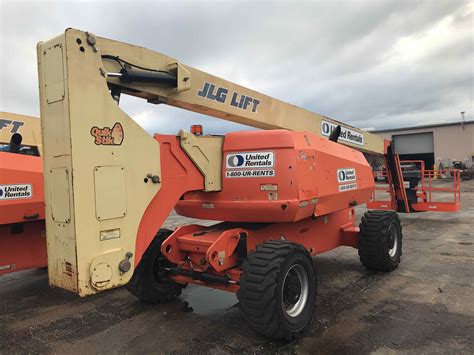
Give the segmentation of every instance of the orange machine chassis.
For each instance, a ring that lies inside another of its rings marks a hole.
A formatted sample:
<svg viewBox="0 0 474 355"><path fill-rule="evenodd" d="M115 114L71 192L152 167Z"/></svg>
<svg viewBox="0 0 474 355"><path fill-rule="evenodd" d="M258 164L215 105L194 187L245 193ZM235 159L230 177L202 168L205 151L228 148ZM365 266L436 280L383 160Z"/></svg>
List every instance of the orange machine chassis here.
<svg viewBox="0 0 474 355"><path fill-rule="evenodd" d="M239 289L239 283L242 271L241 266L248 253L254 251L257 245L269 240L286 240L303 245L312 256L342 246L349 246L357 249L359 228L355 225L354 207L347 207L336 211L319 216L314 215L296 220L274 223L224 222L209 227L193 224L177 228L162 244L161 252L173 266L168 269L171 280L184 284L190 283L235 292ZM183 201L183 197L187 192L203 190L204 182L202 175L191 160L181 148L177 136L155 135L155 139L160 143L161 161L163 176L163 185L148 207L141 221L136 243L135 260L140 260L147 247L173 207ZM296 170L285 163L275 169L285 181L284 169ZM354 195L350 193L346 195L341 194L340 199L346 199L349 206ZM348 149L331 142L333 149ZM324 155L319 156L317 152L315 157L324 163ZM307 164L307 159L303 159L302 164ZM287 132L279 132L286 136ZM312 152L308 151L308 157ZM261 144L261 140L256 140Z"/></svg>
<svg viewBox="0 0 474 355"><path fill-rule="evenodd" d="M224 179L222 192L205 193L203 176L182 148L178 137L166 135L154 135L160 145L163 182L161 188L146 210L140 225L136 242L135 259L137 265L146 249L172 209L176 207L178 213L192 217L204 219L229 220L209 227L193 224L177 228L161 245L161 252L172 265L168 270L170 278L178 283L203 285L232 292L238 291L242 270L242 263L248 254L256 250L256 246L268 240L287 240L304 246L312 256L341 246L358 247L359 229L355 223L354 205L363 203L369 199L359 191L338 194L333 192L335 181L330 179L333 161L326 156L347 159L343 166L358 166L358 175L363 177L356 182L368 190L374 189L373 185L362 185L362 181L371 181L365 177L365 166L354 163L361 160L354 151L335 143L316 138L309 134L275 130L232 133L226 136L224 143L224 161L233 152L241 150L240 145L252 151L270 150L279 151L281 165L275 164L275 176L263 179L252 179L241 185L234 179ZM389 149L386 159L387 165L391 164L392 168L386 172L391 200L384 202L388 209L409 213L414 206L409 206L398 155L392 154ZM305 213L284 214L292 209L283 207L280 218L263 214L262 206L280 206L283 202L287 205L296 204L296 209ZM278 199L269 201L262 197L261 186L278 186ZM296 201L292 199L303 185L308 204L298 204L298 194ZM313 161L326 168L325 175L315 173ZM324 187L315 195L311 187L315 182ZM231 200L239 200L244 209L235 210ZM368 208L384 208L372 200ZM318 200L311 213L309 201ZM326 205L327 201L336 201L340 204ZM267 223L252 221L269 219ZM212 209L207 209L203 205L212 205ZM292 190L287 190L289 180ZM297 152L294 160L293 149ZM301 175L294 175L295 170Z"/></svg>
<svg viewBox="0 0 474 355"><path fill-rule="evenodd" d="M309 218L296 222L262 224L252 223L222 223L209 227L198 225L189 225L177 228L173 234L164 241L161 252L173 263L178 266L171 271L175 274L169 277L177 282L209 286L228 291L237 292L241 273L240 264L247 254L255 250L256 246L268 240L286 240L303 245L313 256L317 254L331 250L340 246L349 246L357 249L359 228L354 225L354 208L348 208L323 217ZM202 274L216 276L214 284L211 277L204 283L201 279Z"/></svg>

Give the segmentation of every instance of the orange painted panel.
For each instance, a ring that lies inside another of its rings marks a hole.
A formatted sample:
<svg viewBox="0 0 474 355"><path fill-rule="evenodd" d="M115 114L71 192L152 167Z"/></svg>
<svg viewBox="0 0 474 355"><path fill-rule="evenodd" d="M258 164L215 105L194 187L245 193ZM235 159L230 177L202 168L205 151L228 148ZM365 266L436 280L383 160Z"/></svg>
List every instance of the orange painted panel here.
<svg viewBox="0 0 474 355"><path fill-rule="evenodd" d="M224 140L223 169L222 173L223 185L222 191L210 193L199 191L187 192L175 207L177 213L188 217L235 222L288 222L302 220L313 215L320 216L368 202L375 187L370 167L362 153L337 143L332 142L311 133L282 130L252 131L229 133Z"/></svg>
<svg viewBox="0 0 474 355"><path fill-rule="evenodd" d="M155 134L154 137L160 144L160 148L161 170L163 175L161 178L161 187L147 208L141 220L136 240L135 261L137 265L141 257L179 199L185 192L200 189L204 189L204 178L201 173L195 165L182 149L180 145L179 138L173 135L161 135Z"/></svg>
<svg viewBox="0 0 474 355"><path fill-rule="evenodd" d="M5 224L22 222L32 220L39 220L44 219L44 198L43 171L42 160L40 157L9 153L0 152L0 225Z"/></svg>
<svg viewBox="0 0 474 355"><path fill-rule="evenodd" d="M44 220L23 223L20 225L0 225L0 275L8 273L27 269L43 267L47 267L47 254L45 228Z"/></svg>
<svg viewBox="0 0 474 355"><path fill-rule="evenodd" d="M45 209L44 202L43 173L42 159L40 157L0 152L0 275L16 271L47 266L47 259L44 214Z"/></svg>

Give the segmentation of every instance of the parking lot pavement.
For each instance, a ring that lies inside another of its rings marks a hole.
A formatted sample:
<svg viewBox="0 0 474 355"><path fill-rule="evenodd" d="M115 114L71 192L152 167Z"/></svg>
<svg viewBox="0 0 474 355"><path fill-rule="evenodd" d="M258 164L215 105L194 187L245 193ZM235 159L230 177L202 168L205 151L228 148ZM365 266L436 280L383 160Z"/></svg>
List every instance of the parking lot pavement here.
<svg viewBox="0 0 474 355"><path fill-rule="evenodd" d="M474 181L464 181L462 185L462 212L448 214L425 213L401 216L404 234L402 263L398 269L388 274L367 271L360 263L355 249L341 248L318 256L314 259L318 280L317 306L312 327L302 339L290 343L274 342L256 335L248 328L238 308L236 297L232 294L204 288L188 287L179 299L170 303L156 306L143 304L122 288L85 298L48 286L46 270L33 270L0 277L0 353L112 353L190 352L231 353L251 352L320 353L365 353L369 352L439 353L474 353ZM174 215L167 222L173 226L189 221ZM359 216L364 210L358 209Z"/></svg>

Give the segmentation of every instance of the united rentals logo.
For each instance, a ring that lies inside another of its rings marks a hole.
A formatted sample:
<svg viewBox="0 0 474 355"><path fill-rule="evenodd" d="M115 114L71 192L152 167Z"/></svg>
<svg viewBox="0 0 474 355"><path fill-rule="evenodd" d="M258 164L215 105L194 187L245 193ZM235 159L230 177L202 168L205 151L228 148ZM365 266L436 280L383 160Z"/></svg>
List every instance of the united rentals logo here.
<svg viewBox="0 0 474 355"><path fill-rule="evenodd" d="M338 140L357 145L364 146L364 135L361 133L343 126L341 124L341 132ZM336 129L337 125L323 120L321 122L321 135L329 137L332 131Z"/></svg>
<svg viewBox="0 0 474 355"><path fill-rule="evenodd" d="M94 138L94 143L97 145L121 145L124 139L124 131L122 126L120 123L116 122L112 128L107 127L101 128L95 126L91 128L90 133Z"/></svg>
<svg viewBox="0 0 474 355"><path fill-rule="evenodd" d="M356 173L354 168L347 168L345 169L339 169L337 170L337 174L338 182L340 183L344 183L351 182L356 180Z"/></svg>
<svg viewBox="0 0 474 355"><path fill-rule="evenodd" d="M241 152L228 154L226 158L226 167L225 178L237 178L270 177L274 177L275 175L274 164L275 166L274 152L268 151L261 151L257 152Z"/></svg>
<svg viewBox="0 0 474 355"><path fill-rule="evenodd" d="M244 156L239 154L234 154L236 155L229 155L227 161L227 166L230 168L237 168L242 166L243 165L244 165L245 160Z"/></svg>
<svg viewBox="0 0 474 355"><path fill-rule="evenodd" d="M339 192L343 192L357 189L357 183L355 183L356 179L356 170L353 168L346 168L342 169L338 169L337 172L337 179L339 184L338 188Z"/></svg>
<svg viewBox="0 0 474 355"><path fill-rule="evenodd" d="M253 152L235 153L227 155L226 164L227 169L248 168L253 168L257 167L262 168L272 168L274 165L274 152L267 152L264 151L260 152Z"/></svg>
<svg viewBox="0 0 474 355"><path fill-rule="evenodd" d="M0 200L4 200L19 199L29 198L33 197L32 184L12 184L10 185L0 185Z"/></svg>

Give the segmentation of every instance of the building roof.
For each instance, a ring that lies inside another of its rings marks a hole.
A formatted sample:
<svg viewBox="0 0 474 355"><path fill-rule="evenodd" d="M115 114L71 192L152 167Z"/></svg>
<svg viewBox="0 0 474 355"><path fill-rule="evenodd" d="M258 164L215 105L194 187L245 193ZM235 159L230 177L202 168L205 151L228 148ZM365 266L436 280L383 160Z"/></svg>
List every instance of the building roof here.
<svg viewBox="0 0 474 355"><path fill-rule="evenodd" d="M392 132L396 131L413 130L420 129L433 128L451 126L461 126L463 122L459 121L455 121L457 122L451 122L436 124L424 125L408 127L395 128L387 129L375 130L369 132L373 133L377 133ZM474 121L466 121L465 120L464 125L474 124Z"/></svg>

